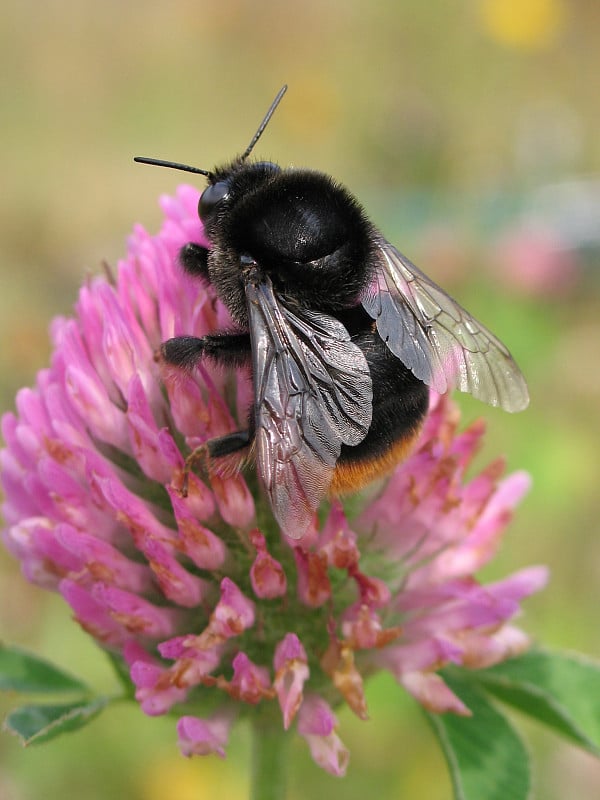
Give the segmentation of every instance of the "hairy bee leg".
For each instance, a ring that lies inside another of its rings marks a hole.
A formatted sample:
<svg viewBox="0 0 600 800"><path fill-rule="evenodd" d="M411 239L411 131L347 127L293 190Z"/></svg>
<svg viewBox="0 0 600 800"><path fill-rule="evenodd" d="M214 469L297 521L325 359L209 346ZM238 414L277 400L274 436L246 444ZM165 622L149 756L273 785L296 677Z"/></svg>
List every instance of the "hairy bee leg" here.
<svg viewBox="0 0 600 800"><path fill-rule="evenodd" d="M158 352L158 359L168 364L187 370L191 370L200 361L204 354L204 339L202 338L187 336L183 336L170 339L161 345Z"/></svg>
<svg viewBox="0 0 600 800"><path fill-rule="evenodd" d="M159 358L168 364L188 370L193 369L202 358L209 358L224 366L241 366L249 361L251 353L250 337L248 333L218 333L201 337L183 336L169 339L160 346Z"/></svg>
<svg viewBox="0 0 600 800"><path fill-rule="evenodd" d="M251 444L254 437L254 432L249 428L244 430L236 431L208 441L205 445L211 458L217 458L232 454L246 448Z"/></svg>
<svg viewBox="0 0 600 800"><path fill-rule="evenodd" d="M181 491L183 496L187 497L189 485L189 475L196 467L201 466L207 467L210 458L218 458L235 453L247 448L251 443L254 437L254 433L251 429L247 429L234 432L205 442L189 454L185 461Z"/></svg>
<svg viewBox="0 0 600 800"><path fill-rule="evenodd" d="M208 263L208 258L209 250L201 245L191 242L182 247L179 254L179 259L182 266L187 273L191 275L200 277L209 282Z"/></svg>

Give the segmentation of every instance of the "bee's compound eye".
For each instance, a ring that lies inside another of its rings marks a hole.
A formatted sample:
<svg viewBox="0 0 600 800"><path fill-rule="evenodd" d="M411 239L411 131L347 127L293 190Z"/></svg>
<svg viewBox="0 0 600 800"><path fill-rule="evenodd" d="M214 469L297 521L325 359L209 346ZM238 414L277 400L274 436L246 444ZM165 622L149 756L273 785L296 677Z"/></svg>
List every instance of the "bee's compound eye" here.
<svg viewBox="0 0 600 800"><path fill-rule="evenodd" d="M199 201L198 210L199 217L203 222L213 212L216 207L229 193L229 182L221 181L207 187L202 194Z"/></svg>

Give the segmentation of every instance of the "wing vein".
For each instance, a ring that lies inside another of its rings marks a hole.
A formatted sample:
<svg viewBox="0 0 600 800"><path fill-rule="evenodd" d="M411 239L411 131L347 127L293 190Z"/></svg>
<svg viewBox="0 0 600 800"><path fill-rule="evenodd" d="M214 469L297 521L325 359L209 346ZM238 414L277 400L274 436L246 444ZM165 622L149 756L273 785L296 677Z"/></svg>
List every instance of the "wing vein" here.
<svg viewBox="0 0 600 800"><path fill-rule="evenodd" d="M372 388L370 374L364 354L351 340L346 328L336 318L306 309L291 310L276 296L269 278L246 287L252 345L255 394L254 408L259 472L276 518L285 535L299 539L307 529L321 501L326 495L342 445L356 445L365 437L371 424L372 404Z"/></svg>
<svg viewBox="0 0 600 800"><path fill-rule="evenodd" d="M506 347L497 338L388 242L382 238L378 242L378 264L374 283L365 294L362 300L363 307L375 321L379 334L388 347L420 380L440 393L456 388L492 405L500 406L509 412L525 409L529 401L527 387L523 376Z"/></svg>

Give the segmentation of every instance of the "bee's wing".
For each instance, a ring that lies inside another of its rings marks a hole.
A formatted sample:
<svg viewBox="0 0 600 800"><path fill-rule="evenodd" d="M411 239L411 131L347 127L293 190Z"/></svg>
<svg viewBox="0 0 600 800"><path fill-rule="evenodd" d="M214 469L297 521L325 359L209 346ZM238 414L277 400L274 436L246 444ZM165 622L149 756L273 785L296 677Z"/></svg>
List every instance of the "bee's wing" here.
<svg viewBox="0 0 600 800"><path fill-rule="evenodd" d="M361 350L351 342L349 334L339 321L325 314L304 310L295 314L276 298L269 279L256 285L248 284L246 288L253 356L257 457L260 475L268 495L275 518L286 535L297 540L304 535L328 489L342 444L356 445L365 437L371 424L372 406L372 384L367 362Z"/></svg>
<svg viewBox="0 0 600 800"><path fill-rule="evenodd" d="M444 393L453 387L470 393L478 399L512 412L526 408L529 401L527 387L523 376L506 347L489 331L387 241L380 239L378 243L378 266L375 280L362 299L362 306L376 322L379 334L389 348L418 378L438 392Z"/></svg>

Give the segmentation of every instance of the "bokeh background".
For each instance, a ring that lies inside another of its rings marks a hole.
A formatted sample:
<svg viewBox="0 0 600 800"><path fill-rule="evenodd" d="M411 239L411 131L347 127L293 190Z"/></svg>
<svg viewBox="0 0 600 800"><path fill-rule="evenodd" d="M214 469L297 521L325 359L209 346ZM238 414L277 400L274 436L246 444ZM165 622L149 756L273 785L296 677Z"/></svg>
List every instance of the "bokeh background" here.
<svg viewBox="0 0 600 800"><path fill-rule="evenodd" d="M125 239L135 221L155 231L159 225L158 194L173 191L182 175L132 164L132 155L151 155L211 167L243 149L279 87L286 81L290 89L256 152L259 157L326 170L349 185L387 236L507 342L530 380L531 409L513 418L460 397L466 422L482 413L489 420L489 436L479 466L502 451L511 467L528 469L535 487L519 512L488 578L531 563L549 563L553 576L549 589L527 602L523 627L545 645L600 655L600 474L598 453L600 441L600 151L598 89L600 70L600 5L594 0L306 0L302 3L264 0L103 0L3 0L0 39L0 409L11 409L17 387L30 384L49 356L48 324L54 314L69 314L80 280L123 255ZM177 752L172 721L145 718L136 707L115 708L80 733L25 752L9 735L0 736L0 799L7 800L126 797L135 800L246 797L250 747L244 728L235 731L228 758L185 760ZM314 767L302 742L294 746L289 800L325 796L334 799L415 797L444 800L452 795L445 765L426 722L399 688L388 679L375 681L369 692L371 722L360 722L342 712L340 733L353 752L348 779L335 780ZM43 653L106 692L115 686L105 658L72 622L62 601L24 583L15 564L3 552L0 556L0 637ZM600 797L600 768L593 760L518 718L536 758L536 796L545 800Z"/></svg>

